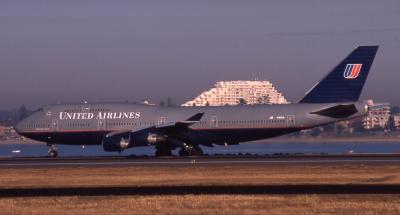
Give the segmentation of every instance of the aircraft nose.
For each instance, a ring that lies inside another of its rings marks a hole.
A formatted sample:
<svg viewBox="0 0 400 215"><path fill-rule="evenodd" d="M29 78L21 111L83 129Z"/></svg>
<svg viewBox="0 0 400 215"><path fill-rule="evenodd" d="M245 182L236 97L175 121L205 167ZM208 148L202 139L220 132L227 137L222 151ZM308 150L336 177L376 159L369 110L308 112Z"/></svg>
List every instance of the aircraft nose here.
<svg viewBox="0 0 400 215"><path fill-rule="evenodd" d="M20 134L21 134L23 129L22 130L23 124L25 120L21 120L23 121L18 122L14 128L17 133Z"/></svg>

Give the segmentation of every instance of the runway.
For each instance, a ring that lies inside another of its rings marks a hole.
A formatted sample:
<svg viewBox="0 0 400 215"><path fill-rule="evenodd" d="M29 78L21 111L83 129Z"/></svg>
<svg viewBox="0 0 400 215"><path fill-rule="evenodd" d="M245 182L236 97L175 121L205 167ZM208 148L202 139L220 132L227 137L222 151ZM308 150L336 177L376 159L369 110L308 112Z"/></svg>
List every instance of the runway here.
<svg viewBox="0 0 400 215"><path fill-rule="evenodd" d="M305 194L400 194L400 185L374 184L352 184L348 185L326 184L302 184L300 185L231 185L227 186L221 185L201 185L179 186L108 186L80 187L42 188L10 189L0 189L0 197L38 197L61 196L120 196L167 195L186 195L190 194L195 195L249 195L276 194L294 195Z"/></svg>
<svg viewBox="0 0 400 215"><path fill-rule="evenodd" d="M200 165L284 165L342 165L351 164L374 165L396 165L400 164L400 155L396 154L382 154L378 155L370 154L366 155L315 155L281 156L213 156L191 157L165 157L161 158L151 157L61 157L57 158L37 157L24 157L0 158L0 168L46 168L69 167L105 167L110 166L114 167L135 166L149 166L153 165L160 166L177 166Z"/></svg>
<svg viewBox="0 0 400 215"><path fill-rule="evenodd" d="M399 174L400 154L353 154L351 155L302 155L280 156L213 156L191 157L66 157L53 158L35 157L0 158L0 170L4 174L0 174L0 197L61 196L88 196L159 195L208 194L212 195L229 194L241 194L245 195L262 194L400 194Z"/></svg>

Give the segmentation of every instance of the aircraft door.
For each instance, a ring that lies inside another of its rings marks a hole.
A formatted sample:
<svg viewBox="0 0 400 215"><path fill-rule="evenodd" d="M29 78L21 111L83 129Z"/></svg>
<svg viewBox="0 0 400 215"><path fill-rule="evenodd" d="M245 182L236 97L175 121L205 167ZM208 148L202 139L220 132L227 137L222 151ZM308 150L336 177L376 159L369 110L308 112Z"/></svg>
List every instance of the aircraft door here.
<svg viewBox="0 0 400 215"><path fill-rule="evenodd" d="M217 116L211 116L210 119L210 127L213 128L217 128L218 126L218 121Z"/></svg>
<svg viewBox="0 0 400 215"><path fill-rule="evenodd" d="M56 132L59 130L59 126L58 119L54 119L51 124L51 131Z"/></svg>
<svg viewBox="0 0 400 215"><path fill-rule="evenodd" d="M158 121L158 125L161 126L161 125L165 125L166 121L166 117L159 117Z"/></svg>
<svg viewBox="0 0 400 215"><path fill-rule="evenodd" d="M287 118L287 125L290 127L294 127L295 125L295 116L293 115L288 115Z"/></svg>
<svg viewBox="0 0 400 215"><path fill-rule="evenodd" d="M98 130L100 131L104 131L106 127L106 123L105 119L98 119Z"/></svg>
<svg viewBox="0 0 400 215"><path fill-rule="evenodd" d="M89 113L90 111L90 105L88 104L86 104L86 101L82 107L82 113Z"/></svg>

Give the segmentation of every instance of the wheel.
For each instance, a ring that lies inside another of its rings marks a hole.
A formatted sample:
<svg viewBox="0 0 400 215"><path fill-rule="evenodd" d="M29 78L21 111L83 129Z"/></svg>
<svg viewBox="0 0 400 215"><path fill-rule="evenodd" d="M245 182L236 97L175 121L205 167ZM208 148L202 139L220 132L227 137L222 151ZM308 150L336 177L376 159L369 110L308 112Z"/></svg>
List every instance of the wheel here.
<svg viewBox="0 0 400 215"><path fill-rule="evenodd" d="M187 147L182 147L180 151L179 150L179 155L182 156L199 156L203 155L203 150L198 146L185 146Z"/></svg>
<svg viewBox="0 0 400 215"><path fill-rule="evenodd" d="M48 153L49 157L57 157L58 155L56 145L53 143L48 143L47 145L49 146L49 150Z"/></svg>
<svg viewBox="0 0 400 215"><path fill-rule="evenodd" d="M57 157L58 155L57 151L53 150L50 150L48 154L49 154L50 157Z"/></svg>

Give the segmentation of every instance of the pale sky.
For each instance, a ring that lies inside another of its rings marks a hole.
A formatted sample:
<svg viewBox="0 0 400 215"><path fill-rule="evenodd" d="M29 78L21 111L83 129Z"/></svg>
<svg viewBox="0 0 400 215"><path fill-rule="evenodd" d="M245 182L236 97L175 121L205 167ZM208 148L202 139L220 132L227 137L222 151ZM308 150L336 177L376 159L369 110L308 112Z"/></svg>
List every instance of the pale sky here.
<svg viewBox="0 0 400 215"><path fill-rule="evenodd" d="M74 0L57 1L51 0L1 0L0 5L0 109L16 108L25 103L30 109L46 104L64 102L136 101L147 99L157 104L170 95L174 102L180 104L211 88L217 80L252 80L256 78L269 80L292 102L297 101L315 83L323 77L357 45L381 45L361 97L400 104L398 89L400 74L400 0L340 0L332 1L310 0L255 1L213 0L128 1Z"/></svg>

